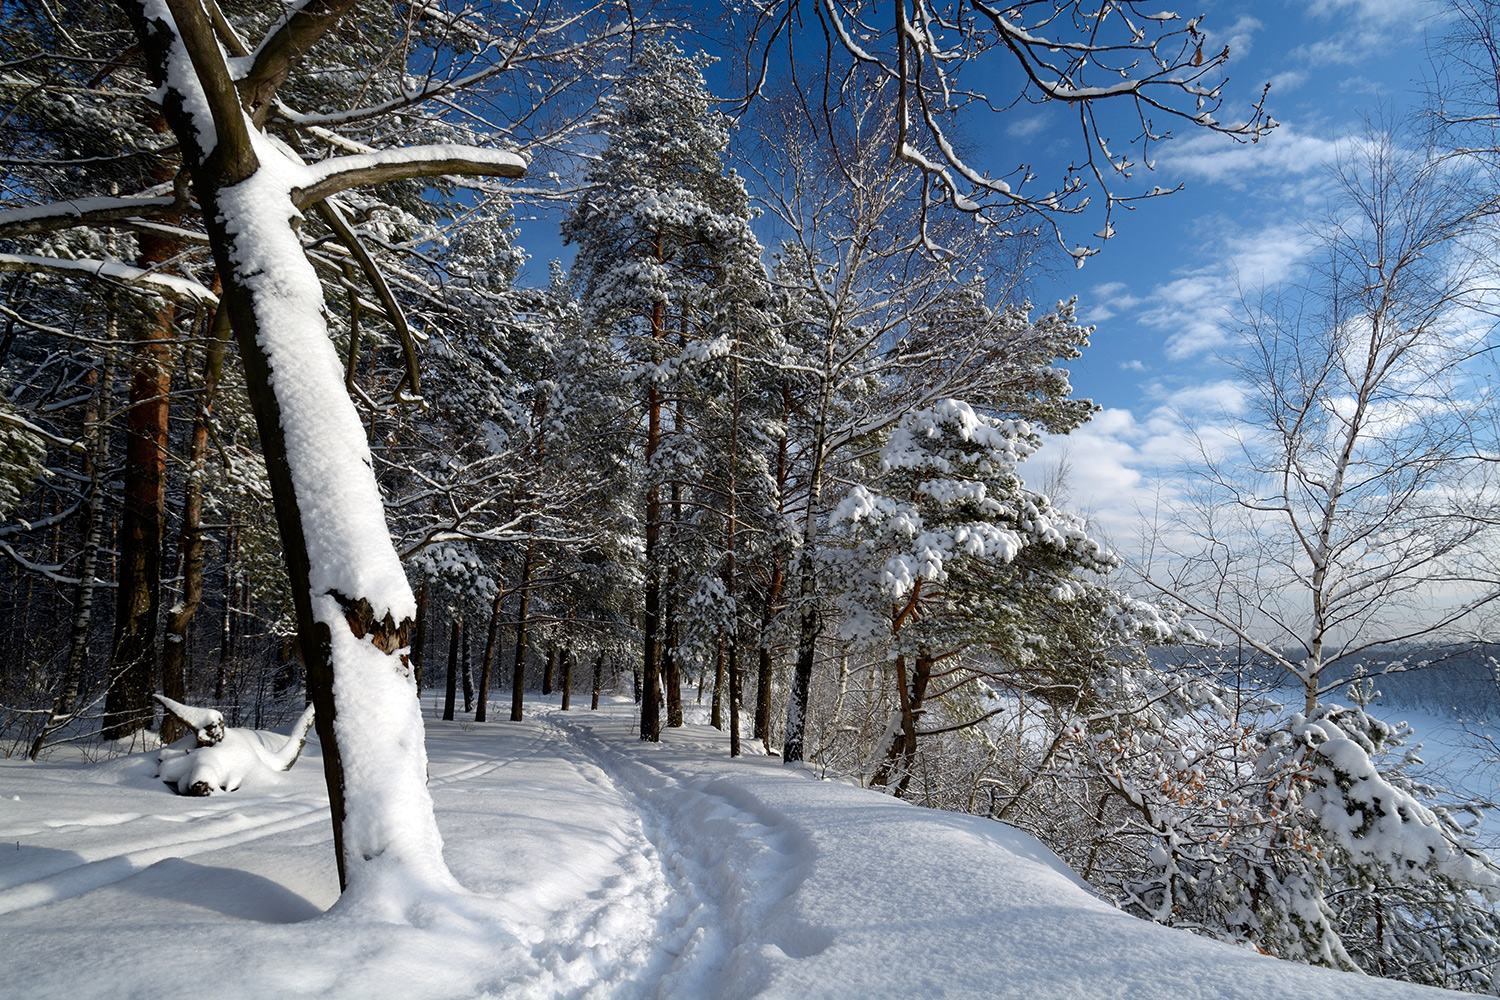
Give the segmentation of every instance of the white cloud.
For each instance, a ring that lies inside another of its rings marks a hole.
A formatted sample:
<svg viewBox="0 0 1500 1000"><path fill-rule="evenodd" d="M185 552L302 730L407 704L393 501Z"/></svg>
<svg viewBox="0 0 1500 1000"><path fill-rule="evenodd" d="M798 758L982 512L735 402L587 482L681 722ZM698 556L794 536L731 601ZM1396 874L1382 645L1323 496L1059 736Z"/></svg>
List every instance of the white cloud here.
<svg viewBox="0 0 1500 1000"><path fill-rule="evenodd" d="M1133 309L1143 301L1141 297L1129 293L1129 287L1125 282L1115 281L1096 285L1080 298L1084 308L1080 316L1083 322L1089 324L1098 324L1116 316L1122 311Z"/></svg>
<svg viewBox="0 0 1500 1000"><path fill-rule="evenodd" d="M1122 371L1134 371L1143 372L1147 370L1144 362L1139 359L1132 359L1132 360L1121 362L1119 366Z"/></svg>
<svg viewBox="0 0 1500 1000"><path fill-rule="evenodd" d="M1340 81L1339 88L1341 93L1349 93L1379 96L1388 92L1389 88L1384 83L1373 81L1361 75L1357 75Z"/></svg>
<svg viewBox="0 0 1500 1000"><path fill-rule="evenodd" d="M1238 433L1232 414L1245 409L1244 389L1229 380L1218 381L1161 392L1160 402L1140 419L1130 409L1106 408L1071 435L1048 438L1042 450L1020 470L1031 485L1040 486L1060 463L1066 464L1067 507L1086 514L1096 529L1122 549L1129 551L1144 532L1149 512L1161 504L1172 506L1178 499L1184 471L1201 466L1204 451L1217 456L1238 447Z"/></svg>
<svg viewBox="0 0 1500 1000"><path fill-rule="evenodd" d="M1156 165L1173 174L1182 174L1242 189L1252 184L1276 183L1317 174L1336 161L1349 142L1345 137L1329 138L1301 133L1292 125L1284 123L1257 143L1238 142L1216 133L1206 132L1169 144Z"/></svg>
<svg viewBox="0 0 1500 1000"><path fill-rule="evenodd" d="M1428 0L1312 0L1307 9L1310 14L1329 23L1337 33L1333 37L1299 46L1290 55L1311 65L1341 64L1358 65L1391 46L1405 44L1442 15Z"/></svg>
<svg viewBox="0 0 1500 1000"><path fill-rule="evenodd" d="M1307 6L1310 13L1328 19L1344 20L1351 15L1356 22L1410 29L1414 25L1422 22L1431 14L1432 7L1428 0L1314 0Z"/></svg>
<svg viewBox="0 0 1500 1000"><path fill-rule="evenodd" d="M1165 352L1170 360L1179 361L1221 348L1229 342L1236 310L1243 294L1257 288L1275 285L1286 280L1311 248L1311 240L1301 223L1286 222L1270 224L1256 231L1231 235L1220 247L1212 248L1204 255L1216 263L1184 273L1177 278L1153 289L1137 318L1140 323L1166 332Z"/></svg>
<svg viewBox="0 0 1500 1000"><path fill-rule="evenodd" d="M1208 36L1214 42L1209 48L1216 49L1221 38L1229 47L1231 59L1235 60L1243 58L1250 53L1254 34L1263 27L1262 22L1249 15L1241 15L1234 23L1221 32L1215 32L1210 22Z"/></svg>
<svg viewBox="0 0 1500 1000"><path fill-rule="evenodd" d="M1272 94L1283 95L1300 87L1308 79L1308 74L1300 70L1290 70L1273 75L1269 80Z"/></svg>
<svg viewBox="0 0 1500 1000"><path fill-rule="evenodd" d="M1006 133L1015 138L1028 139L1046 129L1047 122L1045 116L1041 115L1037 115L1028 117L1017 119L1006 126Z"/></svg>

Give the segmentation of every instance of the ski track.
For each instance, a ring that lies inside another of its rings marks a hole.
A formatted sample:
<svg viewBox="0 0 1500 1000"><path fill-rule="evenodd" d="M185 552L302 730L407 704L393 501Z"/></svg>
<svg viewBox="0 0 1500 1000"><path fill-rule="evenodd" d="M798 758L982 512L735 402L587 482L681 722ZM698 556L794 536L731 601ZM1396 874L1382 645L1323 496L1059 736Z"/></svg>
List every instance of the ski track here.
<svg viewBox="0 0 1500 1000"><path fill-rule="evenodd" d="M562 811L591 802L599 836L594 853L577 861L573 881L542 877L544 857L514 853L506 839L459 840L500 884L494 895L515 938L510 946L494 941L501 974L475 992L504 997L565 997L580 1000L648 1000L683 996L744 997L756 994L767 980L767 960L813 955L826 946L826 934L777 918L777 908L796 891L811 860L811 851L786 818L765 807L740 785L715 777L713 769L684 770L677 758L696 749L629 740L623 721L609 715L567 715L543 707L530 721L530 733L495 730L496 740L429 732L431 789L486 797L515 795L510 785L488 781L506 767L522 771L521 780L535 780L525 763L543 763L537 774L567 773L557 790ZM142 810L138 803L64 819L35 819L0 828L0 838L47 845L15 866L0 869L0 914L15 913L75 897L124 881L169 858L188 858L327 823L327 803L305 789L281 793L216 795L177 812ZM465 822L462 800L448 799L447 813L456 825ZM523 952L505 960L505 947L521 947Z"/></svg>
<svg viewBox="0 0 1500 1000"><path fill-rule="evenodd" d="M807 927L789 927L778 935L775 911L796 892L812 859L783 816L767 808L735 784L673 767L670 749L660 744L610 742L595 734L591 716L567 722L554 713L549 719L596 765L613 786L633 800L644 838L642 858L657 868L667 896L657 920L657 951L636 976L642 999L681 996L739 997L757 994L765 980L763 951L806 958L828 947L827 936Z"/></svg>

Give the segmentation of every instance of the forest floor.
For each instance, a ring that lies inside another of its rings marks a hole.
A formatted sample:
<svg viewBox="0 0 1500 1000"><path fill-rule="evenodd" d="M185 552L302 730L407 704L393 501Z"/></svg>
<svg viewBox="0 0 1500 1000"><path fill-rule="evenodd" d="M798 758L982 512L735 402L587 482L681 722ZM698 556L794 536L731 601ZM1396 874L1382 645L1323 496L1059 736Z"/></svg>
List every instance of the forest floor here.
<svg viewBox="0 0 1500 1000"><path fill-rule="evenodd" d="M519 997L812 997L1225 998L1368 998L1443 994L1406 985L1295 965L1131 918L1098 899L1038 840L989 820L923 809L762 756L729 760L724 734L700 725L669 731L660 745L642 744L632 728L633 706L618 702L597 713L537 704L524 724L428 722L430 781L448 865L472 895L425 899L395 923L338 900L321 767L315 744L294 769L209 798L180 798L154 777L155 752L90 763L61 752L39 763L0 760L0 995L29 998L320 997L398 998Z"/></svg>

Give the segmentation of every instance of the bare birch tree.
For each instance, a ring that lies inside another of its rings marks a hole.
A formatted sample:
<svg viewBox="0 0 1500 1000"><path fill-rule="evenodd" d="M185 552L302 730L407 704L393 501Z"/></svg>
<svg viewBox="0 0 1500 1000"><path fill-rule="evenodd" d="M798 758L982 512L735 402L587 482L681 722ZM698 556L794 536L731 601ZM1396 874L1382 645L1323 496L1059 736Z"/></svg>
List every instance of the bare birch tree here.
<svg viewBox="0 0 1500 1000"><path fill-rule="evenodd" d="M1185 536L1154 559L1147 577L1156 588L1254 649L1300 687L1309 714L1324 694L1349 680L1336 665L1423 637L1446 635L1500 595L1500 577L1484 554L1496 522L1491 473L1494 450L1475 367L1489 350L1491 282L1486 255L1477 252L1474 206L1464 193L1465 173L1450 159L1428 150L1403 149L1393 136L1371 134L1338 166L1336 214L1301 285L1247 305L1239 350L1230 361L1246 393L1245 411L1233 419L1228 449L1204 448L1205 472L1177 527Z"/></svg>

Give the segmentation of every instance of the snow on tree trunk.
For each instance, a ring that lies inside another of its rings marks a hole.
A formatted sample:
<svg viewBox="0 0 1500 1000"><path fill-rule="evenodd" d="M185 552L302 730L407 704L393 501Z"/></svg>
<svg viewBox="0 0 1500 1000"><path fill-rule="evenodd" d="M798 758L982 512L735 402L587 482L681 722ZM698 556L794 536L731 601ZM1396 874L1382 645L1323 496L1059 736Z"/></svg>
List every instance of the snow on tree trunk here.
<svg viewBox="0 0 1500 1000"><path fill-rule="evenodd" d="M225 238L225 288L253 387L264 383L271 393L251 391L263 440L271 473L284 540L300 538L306 561L293 572L300 620L312 622L303 639L330 785L340 787L334 822L341 827L341 877L347 890L361 889L362 880L402 869L435 886L457 888L445 866L427 787L422 722L405 643L416 602L389 537L363 425L343 386L343 370L324 322L321 285L291 225L299 215L289 196L298 179L275 150L256 142L262 166L246 181L215 193ZM272 462L277 437L284 451L283 463Z"/></svg>
<svg viewBox="0 0 1500 1000"><path fill-rule="evenodd" d="M325 763L341 886L394 921L403 919L416 896L460 888L445 867L428 789L422 720L406 646L416 602L389 536L364 429L344 388L344 375L324 318L322 288L294 228L302 217L292 194L312 203L354 183L469 169L455 164L482 162L479 172L520 174L525 162L513 155L443 146L339 158L308 167L261 134L247 114L205 11L191 0L122 0L161 89L162 111L181 143L224 289L223 297L240 350L265 457L296 606L301 644ZM313 11L294 10L305 48L351 5L334 1ZM261 81L272 93L280 77Z"/></svg>

